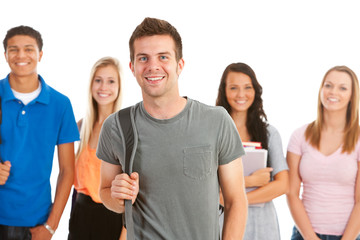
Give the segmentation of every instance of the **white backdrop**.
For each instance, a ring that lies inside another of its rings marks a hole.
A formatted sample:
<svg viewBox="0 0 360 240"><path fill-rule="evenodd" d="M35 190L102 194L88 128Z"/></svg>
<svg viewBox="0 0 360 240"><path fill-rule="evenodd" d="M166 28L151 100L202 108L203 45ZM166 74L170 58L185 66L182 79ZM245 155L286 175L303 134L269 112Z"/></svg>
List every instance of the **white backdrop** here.
<svg viewBox="0 0 360 240"><path fill-rule="evenodd" d="M299 1L272 0L244 1L239 0L203 1L140 0L136 1L97 0L79 1L70 0L54 1L39 0L29 1L2 0L0 4L0 36L2 41L8 29L20 25L28 25L40 31L44 41L44 54L38 70L47 83L66 95L71 99L77 120L84 116L86 103L86 89L91 68L94 62L104 56L112 56L118 58L122 64L124 76L123 107L130 105L142 100L140 90L128 67L129 57L128 40L135 27L147 16L165 19L175 26L182 36L183 42L185 67L179 80L180 94L198 100L214 106L221 74L227 65L234 62L245 62L253 68L263 88L264 107L270 123L278 129L282 137L284 153L292 130L313 120L316 116L317 93L323 75L330 68L336 65L347 65L360 75L360 40L359 24L360 20L359 7L356 1L309 0ZM293 224L284 196L275 200L283 239L289 239ZM65 210L54 240L66 240L70 205ZM4 58L0 57L0 78L5 77L10 70ZM57 160L55 156L51 186L55 187L57 171Z"/></svg>

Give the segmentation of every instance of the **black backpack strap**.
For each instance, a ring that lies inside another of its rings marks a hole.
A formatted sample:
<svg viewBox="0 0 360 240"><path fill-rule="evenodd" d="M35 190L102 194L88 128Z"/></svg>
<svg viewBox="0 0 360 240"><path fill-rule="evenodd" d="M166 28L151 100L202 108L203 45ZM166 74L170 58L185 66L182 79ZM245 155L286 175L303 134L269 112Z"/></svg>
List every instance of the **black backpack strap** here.
<svg viewBox="0 0 360 240"><path fill-rule="evenodd" d="M133 154L134 148L134 129L132 123L131 116L131 112L132 106L124 109L120 110L118 115L123 135L125 142L126 147L125 148L125 172L130 176L132 169L131 158ZM125 200L125 218L127 233L127 240L135 240L134 233L134 227L132 215L132 200Z"/></svg>
<svg viewBox="0 0 360 240"><path fill-rule="evenodd" d="M134 134L132 125L131 120L130 111L131 113L131 107L130 107L120 110L118 115L125 142L126 147L125 150L125 172L129 175L131 174L130 169L130 161L134 145Z"/></svg>

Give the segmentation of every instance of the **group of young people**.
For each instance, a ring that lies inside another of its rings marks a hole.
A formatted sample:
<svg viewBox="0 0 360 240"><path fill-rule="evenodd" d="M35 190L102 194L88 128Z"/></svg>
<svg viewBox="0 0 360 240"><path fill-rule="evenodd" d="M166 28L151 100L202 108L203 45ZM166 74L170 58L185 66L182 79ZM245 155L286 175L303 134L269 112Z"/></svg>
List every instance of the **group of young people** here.
<svg viewBox="0 0 360 240"><path fill-rule="evenodd" d="M272 200L285 193L295 225L291 239L360 239L360 156L359 127L359 84L355 73L346 66L335 66L326 73L320 86L318 102L318 115L316 120L295 130L290 140L285 158L280 134L267 120L262 101L262 89L252 68L245 63L232 63L225 69L220 81L216 106L209 106L179 94L178 79L184 67L181 36L169 22L153 18L146 18L135 29L130 39L130 69L141 88L143 100L131 107L131 122L136 130L136 148L129 174L125 173L125 156L128 150L118 113L121 107L122 79L119 60L111 57L100 58L93 66L90 75L86 116L76 123L70 100L49 86L37 72L37 65L43 55L41 34L30 27L21 26L10 29L4 40L5 57L11 70L9 75L0 82L1 111L0 176L0 239L52 239L74 183L74 190L68 240L91 239L220 239L276 240L281 238L276 213ZM245 154L242 141L261 142L262 147L268 151L267 166L244 177L241 157ZM51 198L50 177L55 145L58 149L59 173L54 202ZM132 224L123 218L126 202L130 203ZM223 225L219 226L219 202L223 205L224 213ZM74 142L81 140L75 155ZM254 191L245 192L246 187L256 187ZM265 203L261 208L257 203Z"/></svg>

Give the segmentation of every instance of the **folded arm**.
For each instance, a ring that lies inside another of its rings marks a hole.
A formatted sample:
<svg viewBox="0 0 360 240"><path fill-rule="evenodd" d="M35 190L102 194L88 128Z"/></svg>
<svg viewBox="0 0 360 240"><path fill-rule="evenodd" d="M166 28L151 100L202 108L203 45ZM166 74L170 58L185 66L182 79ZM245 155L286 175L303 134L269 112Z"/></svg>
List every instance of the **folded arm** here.
<svg viewBox="0 0 360 240"><path fill-rule="evenodd" d="M281 195L286 193L288 189L288 185L289 179L287 170L282 170L284 171L279 172L274 176L274 180L252 191L247 193L247 196L249 204L252 204L268 202ZM246 183L246 178L245 181Z"/></svg>

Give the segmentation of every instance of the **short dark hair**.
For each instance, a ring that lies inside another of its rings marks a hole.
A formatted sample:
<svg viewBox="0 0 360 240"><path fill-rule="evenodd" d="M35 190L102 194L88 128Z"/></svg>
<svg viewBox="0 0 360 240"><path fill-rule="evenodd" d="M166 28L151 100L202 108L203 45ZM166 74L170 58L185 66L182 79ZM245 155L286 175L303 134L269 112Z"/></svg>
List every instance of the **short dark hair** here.
<svg viewBox="0 0 360 240"><path fill-rule="evenodd" d="M135 40L140 38L142 37L158 35L168 35L173 38L175 44L175 48L176 60L179 61L182 57L182 41L180 35L176 29L176 28L166 21L154 18L152 18L146 17L141 24L137 26L132 35L129 41L130 53L130 58L132 63L134 59L134 44Z"/></svg>
<svg viewBox="0 0 360 240"><path fill-rule="evenodd" d="M43 41L40 33L34 29L30 27L21 25L22 26L15 27L8 30L6 35L3 41L4 49L6 52L8 41L9 39L13 37L18 35L22 35L29 36L35 39L37 43L40 52L41 50L42 52L43 42Z"/></svg>

